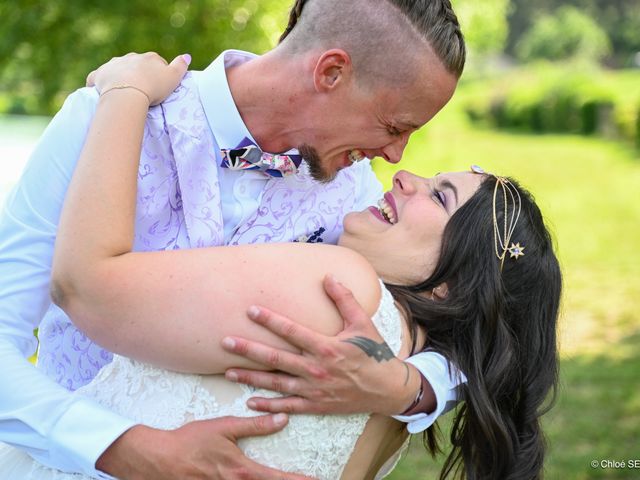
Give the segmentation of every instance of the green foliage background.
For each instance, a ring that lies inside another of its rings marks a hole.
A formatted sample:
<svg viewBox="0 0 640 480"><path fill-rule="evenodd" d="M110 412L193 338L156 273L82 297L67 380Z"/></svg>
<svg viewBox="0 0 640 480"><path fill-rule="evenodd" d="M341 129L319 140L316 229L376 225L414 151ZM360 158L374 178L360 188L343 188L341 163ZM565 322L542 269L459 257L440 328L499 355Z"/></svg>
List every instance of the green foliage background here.
<svg viewBox="0 0 640 480"><path fill-rule="evenodd" d="M94 0L0 0L0 113L54 114L69 93L82 84L87 73L110 58L131 51L156 51L168 59L182 53L192 53L194 70L203 68L223 50L231 48L246 49L260 54L274 45L286 22L291 0L113 0L105 3ZM580 43L583 34L587 36L587 44L598 53L608 53L607 61L627 65L640 49L640 0L535 0L453 0L471 50L471 65L484 65L483 55L505 52L527 51L526 37L536 45L535 55L549 58L557 46L569 37ZM577 21L577 32L564 32L562 22L555 21L556 28L550 34L544 24L554 21L567 5L576 6L573 11L599 25L606 38L594 41L590 28ZM528 33L535 26L538 32Z"/></svg>
<svg viewBox="0 0 640 480"><path fill-rule="evenodd" d="M223 50L232 48L249 50L261 53L272 47L286 23L288 2L280 0L215 0L203 1L173 0L111 0L107 2L74 0L56 1L22 0L16 1L0 0L0 112L51 114L57 110L66 96L84 83L84 79L89 72L112 57L132 51L156 51L168 59L183 53L190 53L194 59L192 68L202 69Z"/></svg>

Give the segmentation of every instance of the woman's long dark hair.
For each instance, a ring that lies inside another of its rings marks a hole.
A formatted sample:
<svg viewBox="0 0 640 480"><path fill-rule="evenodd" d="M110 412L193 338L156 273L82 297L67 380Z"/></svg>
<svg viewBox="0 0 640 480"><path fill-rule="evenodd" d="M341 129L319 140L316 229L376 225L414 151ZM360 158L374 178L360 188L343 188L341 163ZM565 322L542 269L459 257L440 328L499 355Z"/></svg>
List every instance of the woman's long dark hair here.
<svg viewBox="0 0 640 480"><path fill-rule="evenodd" d="M460 389L460 405L456 411L451 434L452 451L446 460L440 478L455 477L473 479L539 479L542 475L545 446L539 418L549 409L555 398L558 372L556 329L561 292L561 274L550 236L539 210L530 194L512 180L522 199L522 211L511 240L525 247L523 258L513 259L507 254L502 271L495 253L492 212L495 177L487 176L474 196L453 215L445 228L440 258L433 274L421 284L411 287L389 285L389 289L410 317L414 335L419 326L426 330L426 343L413 350L431 349L439 352L465 373L468 380ZM425 431L425 446L433 454L439 451L435 427ZM448 295L442 300L430 299L428 293L443 282L448 285ZM497 196L498 223L502 225L504 214L502 195Z"/></svg>

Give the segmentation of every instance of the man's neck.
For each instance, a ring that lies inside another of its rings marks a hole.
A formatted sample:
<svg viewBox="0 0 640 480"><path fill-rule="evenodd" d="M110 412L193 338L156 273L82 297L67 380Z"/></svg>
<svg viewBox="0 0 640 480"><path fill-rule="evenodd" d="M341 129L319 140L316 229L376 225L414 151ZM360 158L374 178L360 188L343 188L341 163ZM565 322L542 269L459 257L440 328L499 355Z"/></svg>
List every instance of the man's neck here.
<svg viewBox="0 0 640 480"><path fill-rule="evenodd" d="M278 153L297 147L301 137L300 133L305 127L302 117L304 94L301 90L300 76L303 72L293 72L293 62L279 57L271 52L238 66L227 69L228 84L237 108L245 124L253 137L264 151Z"/></svg>

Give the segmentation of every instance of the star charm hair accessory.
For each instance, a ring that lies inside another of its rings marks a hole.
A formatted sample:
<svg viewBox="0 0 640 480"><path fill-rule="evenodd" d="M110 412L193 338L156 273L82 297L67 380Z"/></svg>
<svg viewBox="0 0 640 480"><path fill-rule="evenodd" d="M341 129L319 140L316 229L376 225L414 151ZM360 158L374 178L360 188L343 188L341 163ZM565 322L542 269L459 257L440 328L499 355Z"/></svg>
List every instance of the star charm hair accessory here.
<svg viewBox="0 0 640 480"><path fill-rule="evenodd" d="M521 247L519 243L515 244L512 242L511 246L508 250L511 255L510 258L514 258L517 260L520 256L524 256L524 248L526 247Z"/></svg>

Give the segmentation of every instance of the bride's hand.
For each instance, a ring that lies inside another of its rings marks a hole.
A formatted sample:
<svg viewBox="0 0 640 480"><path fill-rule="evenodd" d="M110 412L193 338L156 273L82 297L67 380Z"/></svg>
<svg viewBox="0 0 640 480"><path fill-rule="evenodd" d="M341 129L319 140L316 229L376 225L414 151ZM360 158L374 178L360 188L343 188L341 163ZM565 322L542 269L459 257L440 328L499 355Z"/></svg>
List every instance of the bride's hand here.
<svg viewBox="0 0 640 480"><path fill-rule="evenodd" d="M159 54L152 52L142 54L130 53L122 57L115 57L89 74L86 81L87 86L95 86L100 94L116 87L132 87L146 95L151 105L156 105L162 102L176 89L186 72L192 57L187 54L178 56L169 65Z"/></svg>

